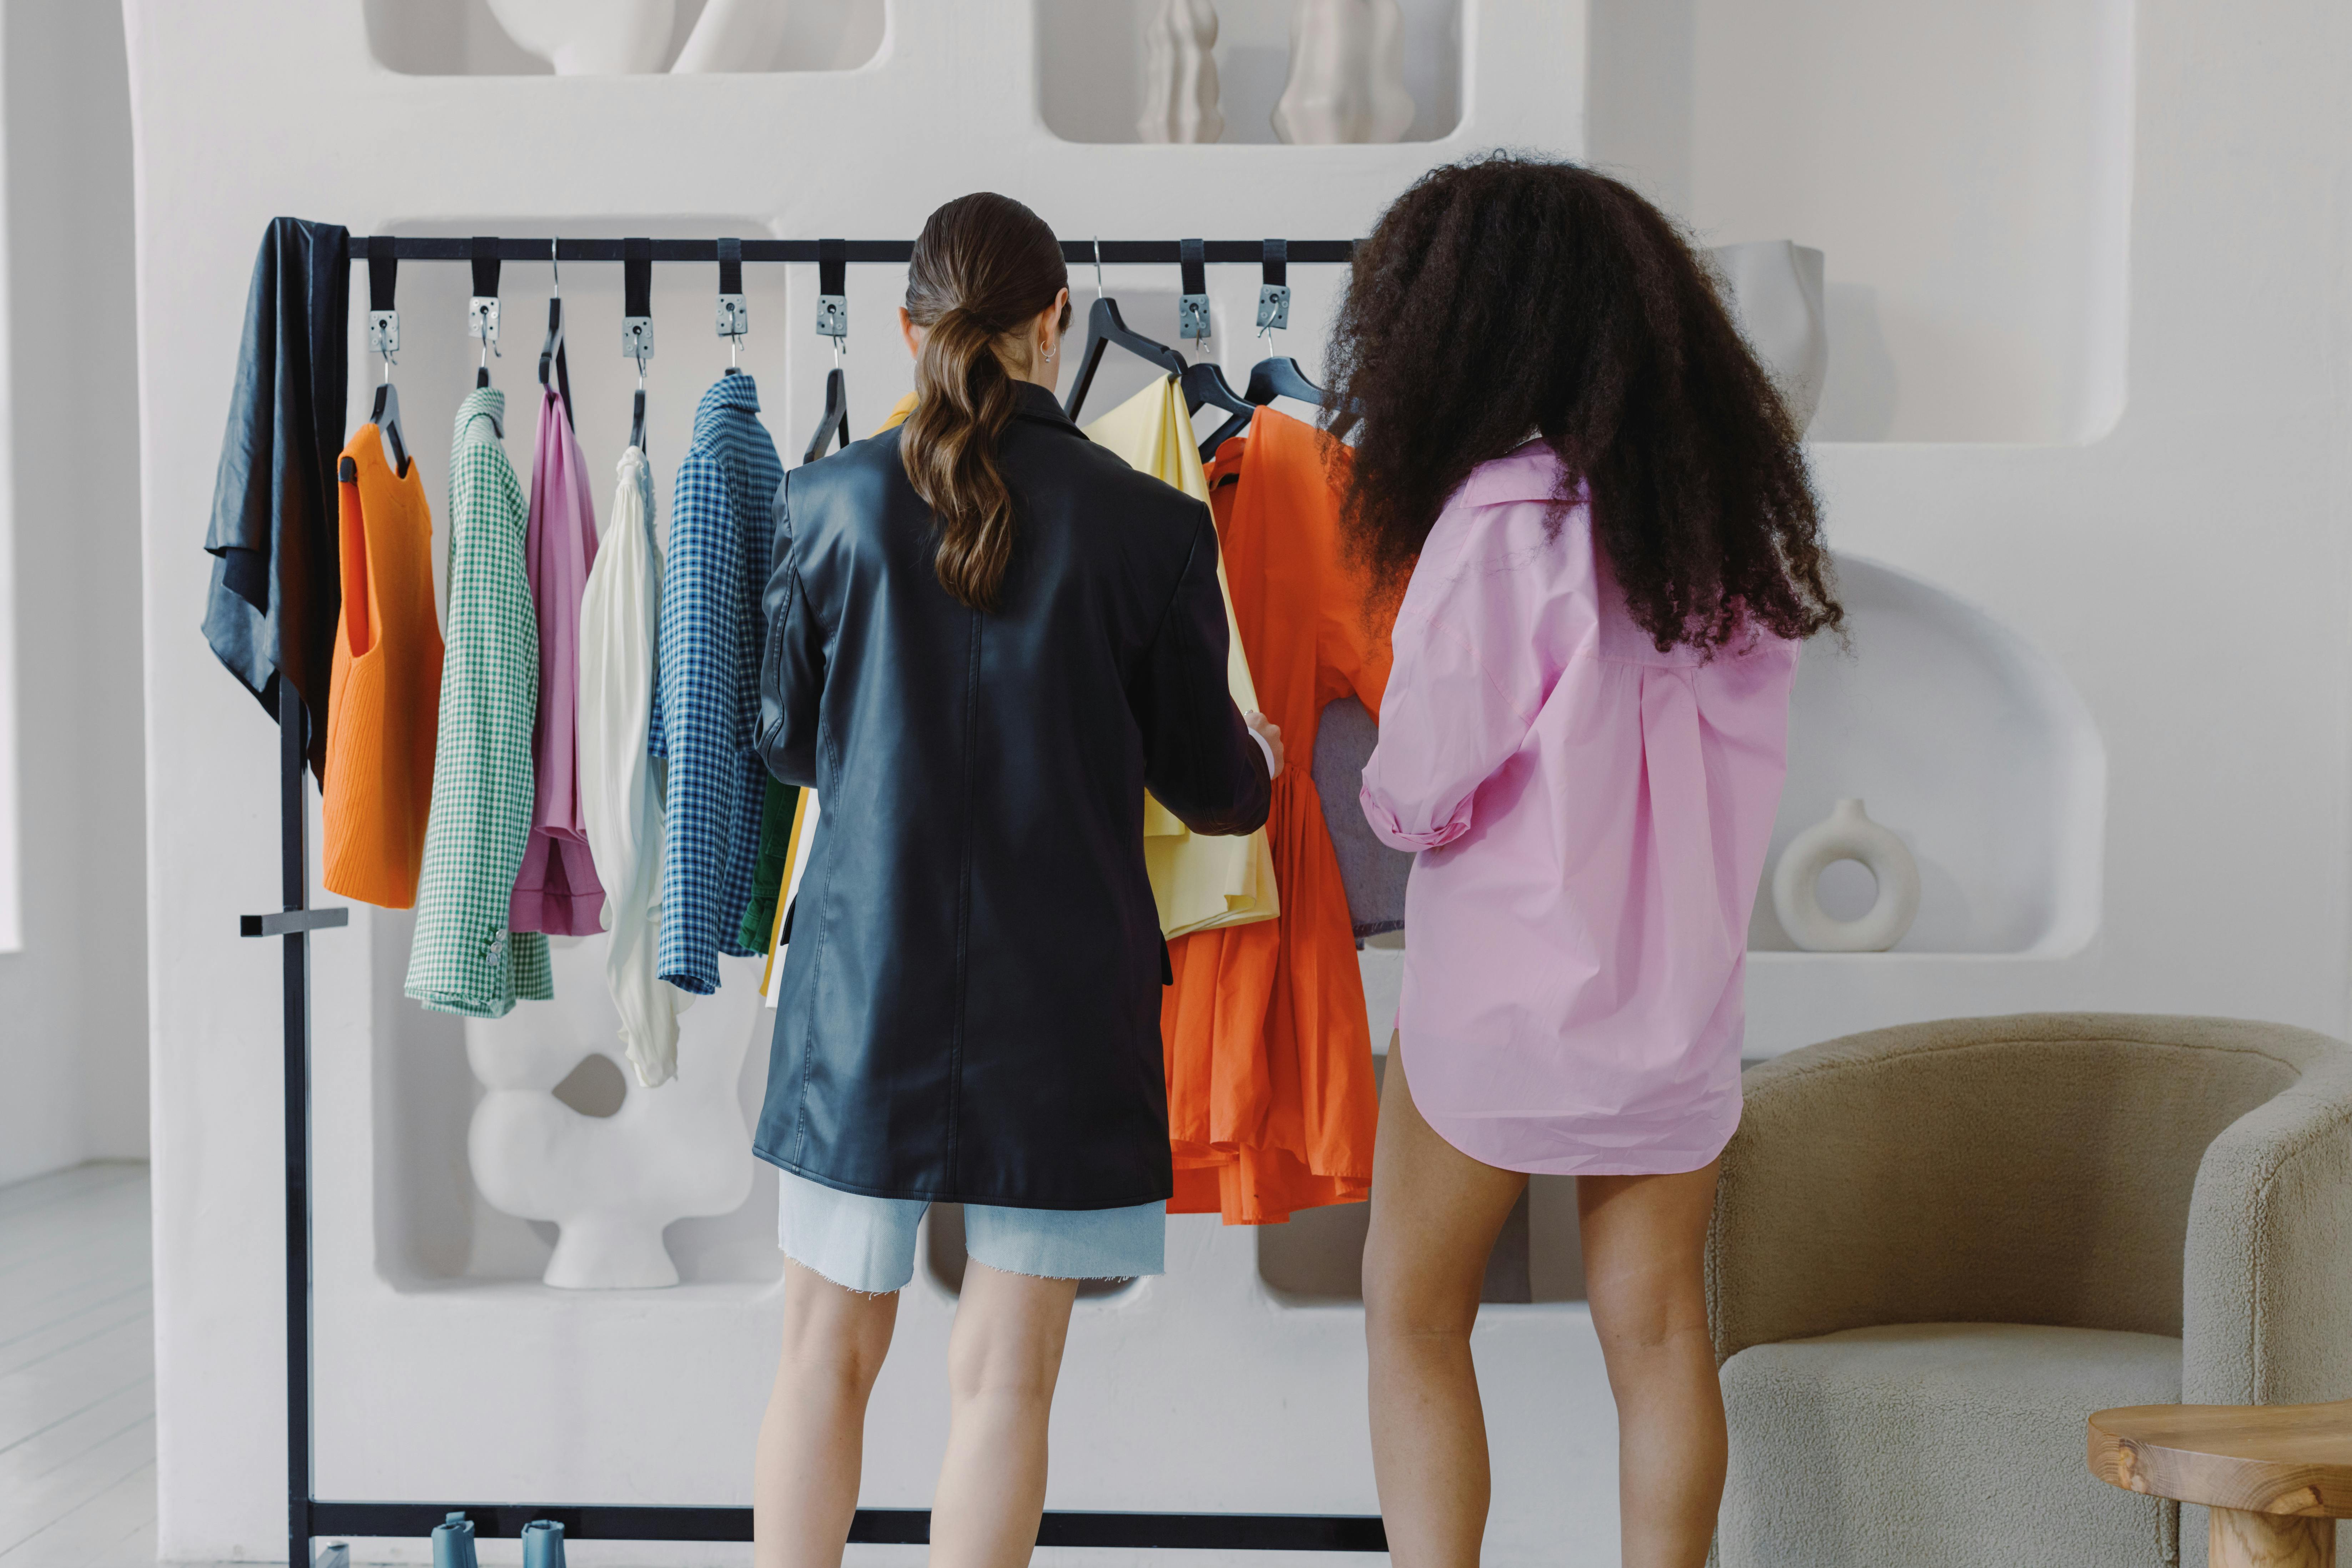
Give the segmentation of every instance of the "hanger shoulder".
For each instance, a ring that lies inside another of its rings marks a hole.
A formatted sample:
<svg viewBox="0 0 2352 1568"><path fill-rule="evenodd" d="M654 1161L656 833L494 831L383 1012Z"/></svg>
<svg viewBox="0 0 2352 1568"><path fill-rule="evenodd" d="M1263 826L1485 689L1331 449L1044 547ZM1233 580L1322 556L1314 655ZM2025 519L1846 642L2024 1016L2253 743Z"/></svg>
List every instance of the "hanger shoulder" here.
<svg viewBox="0 0 2352 1568"><path fill-rule="evenodd" d="M1107 348L1115 345L1175 376L1183 377L1190 367L1180 352L1134 331L1125 323L1116 300L1106 296L1097 300L1089 310L1086 340L1072 393L1064 408L1066 416L1076 420Z"/></svg>
<svg viewBox="0 0 2352 1568"><path fill-rule="evenodd" d="M406 478L410 461L401 424L397 390L389 381L379 383L371 418L387 447L394 471L401 478Z"/></svg>
<svg viewBox="0 0 2352 1568"><path fill-rule="evenodd" d="M844 449L850 444L845 372L837 366L827 373L825 403L815 431L803 453L803 463L814 462L824 455L827 446L836 442Z"/></svg>
<svg viewBox="0 0 2352 1568"><path fill-rule="evenodd" d="M1285 356L1262 359L1253 369L1244 395L1250 404L1263 406L1283 396L1320 405L1328 400L1327 393L1306 377L1296 359Z"/></svg>

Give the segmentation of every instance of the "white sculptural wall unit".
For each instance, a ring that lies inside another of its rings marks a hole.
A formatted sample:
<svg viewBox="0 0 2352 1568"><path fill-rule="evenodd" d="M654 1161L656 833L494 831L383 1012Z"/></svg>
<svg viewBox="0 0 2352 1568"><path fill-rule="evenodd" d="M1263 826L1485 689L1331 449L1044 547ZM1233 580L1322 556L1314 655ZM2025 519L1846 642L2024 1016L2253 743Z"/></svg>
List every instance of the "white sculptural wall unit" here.
<svg viewBox="0 0 2352 1568"><path fill-rule="evenodd" d="M1694 220L1709 245L1785 238L1824 250L1828 359L1811 448L1855 621L1853 653L1808 651L1776 850L1851 795L1906 841L1923 874L1918 921L1890 953L1797 952L1764 910L1751 936L1750 1052L1902 1019L2047 1006L2168 1007L2341 1026L2347 921L2321 863L2346 858L2341 706L2283 679L2210 692L2258 619L2283 670L2344 668L2340 582L2306 411L2333 407L2308 301L2332 298L2326 182L2287 159L2263 183L2204 132L2223 113L2260 149L2341 147L2352 130L2319 62L2257 65L2258 42L2210 9L2035 0L1939 9L1804 0L1789 8L1489 0L1402 6L1437 44L1406 53L1420 143L1282 147L1260 143L1287 65L1286 7L1225 8L1215 46L1228 142L1139 147L1140 8L1081 0L894 2L863 54L814 50L792 72L555 78L499 32L404 55L379 25L396 13L489 17L480 0L239 0L200 9L130 0L140 155L149 752L175 770L151 796L161 1432L167 1552L207 1560L261 1552L282 1520L268 1403L278 1368L276 956L226 936L226 916L275 890L274 737L193 638L205 565L189 530L209 494L254 237L280 210L401 232L907 237L943 195L995 187L1032 203L1067 237L1349 235L1426 165L1500 143L1610 157ZM399 1000L403 919L360 910L354 930L317 942L320 1487L344 1495L546 1495L737 1501L774 1342L773 1187L761 1171L735 1213L669 1225L674 1289L559 1292L541 1282L561 1233L493 1210L472 1188L464 1138L480 1095L460 1028ZM1285 1300L1262 1283L1250 1236L1188 1218L1172 1227L1170 1276L1081 1307L1057 1423L1053 1507L1369 1510L1359 1308ZM1612 1563L1612 1408L1584 1312L1546 1302L1488 1310L1476 1334L1497 1464L1494 1562ZM936 1457L946 1291L920 1276L876 1406L867 1501L919 1504ZM462 268L404 268L408 419L437 494L449 414L469 380ZM751 369L782 447L803 437L831 355L807 331L814 280L803 268L752 268ZM665 498L696 395L725 362L700 269L657 268L653 451ZM567 273L583 444L613 454L627 420L616 352L617 271ZM851 398L861 430L908 384L885 328L899 278L853 268ZM1255 268L1214 268L1219 354L1246 368ZM1173 269L1111 268L1130 321L1173 340ZM1290 339L1311 374L1336 279L1300 266ZM2262 764L2264 805L2222 844L2182 831L2243 800L2246 758ZM2227 493L2235 574L2210 571L2211 495ZM509 321L530 321L542 276L509 265ZM766 1042L751 1019L738 1105L756 1104ZM360 122L395 129L355 142L288 129ZM2281 0L2283 25L2323 26L2321 0ZM2168 90L2133 99L2134 63ZM2252 268L2275 287L2214 290ZM2149 605L2195 607L2152 627Z"/></svg>

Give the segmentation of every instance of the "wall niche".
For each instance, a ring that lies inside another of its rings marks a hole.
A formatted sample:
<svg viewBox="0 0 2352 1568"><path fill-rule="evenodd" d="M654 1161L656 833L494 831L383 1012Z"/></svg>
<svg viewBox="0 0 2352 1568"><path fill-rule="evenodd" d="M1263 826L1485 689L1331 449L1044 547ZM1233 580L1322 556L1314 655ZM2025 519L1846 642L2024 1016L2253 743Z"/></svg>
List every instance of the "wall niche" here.
<svg viewBox="0 0 2352 1568"><path fill-rule="evenodd" d="M362 0L370 49L378 65L403 75L521 76L554 74L551 62L524 47L499 19L490 0ZM884 0L768 0L775 8L773 22L757 30L774 40L772 50L762 45L757 56L714 68L686 59L687 68L764 72L848 70L865 65L878 53L885 32ZM678 68L708 9L727 0L642 0L645 26L651 37L636 70L667 72ZM516 0L520 12L561 16L563 7L559 0ZM669 12L664 38L661 12Z"/></svg>
<svg viewBox="0 0 2352 1568"><path fill-rule="evenodd" d="M1137 125L1146 102L1147 27L1162 0L1035 0L1041 115L1049 132L1067 142L1129 144L1142 140ZM1290 4L1267 0L1215 0L1217 32L1213 51L1225 144L1279 143L1271 117L1288 80ZM1463 99L1462 0L1402 0L1404 87L1413 100L1413 116L1400 141L1439 141L1459 124Z"/></svg>
<svg viewBox="0 0 2352 1568"><path fill-rule="evenodd" d="M2112 426L2124 404L2133 89L2134 0L1984 0L1967 6L1895 0L1591 0L1587 155L1688 222L1706 244L1787 237L1826 252L1830 368L1810 439L1822 441L2066 443L2092 440Z"/></svg>

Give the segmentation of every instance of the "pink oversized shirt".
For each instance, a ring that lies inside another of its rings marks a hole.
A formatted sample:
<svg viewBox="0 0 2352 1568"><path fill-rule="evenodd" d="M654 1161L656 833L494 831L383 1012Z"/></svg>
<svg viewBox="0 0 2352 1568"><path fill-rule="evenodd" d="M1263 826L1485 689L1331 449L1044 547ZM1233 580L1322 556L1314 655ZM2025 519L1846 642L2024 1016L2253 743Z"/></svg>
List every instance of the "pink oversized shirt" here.
<svg viewBox="0 0 2352 1568"><path fill-rule="evenodd" d="M527 573L535 605L540 652L539 703L533 738L535 798L531 828L510 902L510 930L577 936L600 932L604 899L587 841L580 796L577 728L581 606L598 542L583 452L574 437L563 399L551 379L541 395L525 541Z"/></svg>
<svg viewBox="0 0 2352 1568"><path fill-rule="evenodd" d="M1407 892L1405 967L1398 1025L1415 1103L1434 1130L1465 1153L1496 1167L1548 1173L1636 1174L1694 1171L1717 1156L1738 1123L1746 933L1781 790L1796 645L1769 637L1706 660L1686 647L1662 654L1626 610L1580 504L1549 538L1545 523L1561 471L1549 447L1534 441L1475 470L1435 522L1401 605L1377 746L1363 773L1362 809L1383 841L1418 853Z"/></svg>

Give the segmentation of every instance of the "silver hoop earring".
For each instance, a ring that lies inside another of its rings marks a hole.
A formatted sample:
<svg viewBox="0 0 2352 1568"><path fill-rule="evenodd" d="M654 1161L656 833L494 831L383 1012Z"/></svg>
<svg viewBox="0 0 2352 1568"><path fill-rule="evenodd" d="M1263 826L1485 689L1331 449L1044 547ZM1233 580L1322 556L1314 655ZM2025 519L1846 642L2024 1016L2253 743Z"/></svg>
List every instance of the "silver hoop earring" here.
<svg viewBox="0 0 2352 1568"><path fill-rule="evenodd" d="M1049 351L1042 342L1039 346L1039 352L1043 359L1049 363L1058 360L1058 347Z"/></svg>

